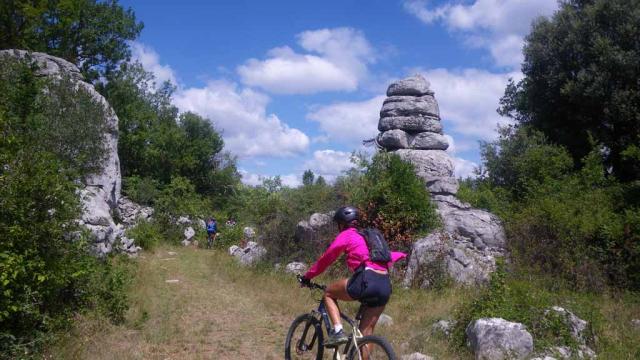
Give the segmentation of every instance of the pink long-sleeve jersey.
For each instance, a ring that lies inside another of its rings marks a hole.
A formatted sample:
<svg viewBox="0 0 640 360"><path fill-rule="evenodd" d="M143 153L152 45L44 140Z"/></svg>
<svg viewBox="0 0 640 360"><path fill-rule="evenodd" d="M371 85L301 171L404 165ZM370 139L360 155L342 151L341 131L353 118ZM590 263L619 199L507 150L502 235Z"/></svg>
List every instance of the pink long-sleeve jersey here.
<svg viewBox="0 0 640 360"><path fill-rule="evenodd" d="M348 228L340 233L320 258L311 267L303 277L310 279L321 274L328 267L344 252L346 252L346 265L352 272L364 262L367 267L378 270L386 270L395 262L407 256L404 252L391 252L391 262L384 264L372 262L369 256L369 251L364 237L359 234L355 228Z"/></svg>

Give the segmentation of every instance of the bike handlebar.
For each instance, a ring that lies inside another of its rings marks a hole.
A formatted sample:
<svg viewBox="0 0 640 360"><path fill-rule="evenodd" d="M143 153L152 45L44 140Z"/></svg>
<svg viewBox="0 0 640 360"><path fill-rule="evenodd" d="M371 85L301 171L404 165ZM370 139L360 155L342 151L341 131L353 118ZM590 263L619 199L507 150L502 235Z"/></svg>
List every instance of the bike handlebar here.
<svg viewBox="0 0 640 360"><path fill-rule="evenodd" d="M296 277L301 286L310 288L311 289L316 289L324 291L326 288L326 286L324 285L318 284L310 281L306 282L303 281L303 277L302 276L298 274Z"/></svg>

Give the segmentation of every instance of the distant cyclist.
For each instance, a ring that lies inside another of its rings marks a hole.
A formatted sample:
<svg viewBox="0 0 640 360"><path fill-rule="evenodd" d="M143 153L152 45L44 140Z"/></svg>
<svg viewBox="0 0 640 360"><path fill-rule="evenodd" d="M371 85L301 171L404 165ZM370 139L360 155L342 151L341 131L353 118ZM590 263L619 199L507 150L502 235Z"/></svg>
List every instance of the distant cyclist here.
<svg viewBox="0 0 640 360"><path fill-rule="evenodd" d="M388 269L393 263L407 256L400 252L391 252L391 261L387 263L379 263L371 261L366 240L358 231L358 210L351 206L338 208L334 216L340 232L324 253L303 277L303 283L307 283L313 278L319 275L339 257L342 253L346 253L346 265L353 274L350 279L342 279L328 285L325 292L324 297L328 315L334 327L325 345L335 345L348 341L347 337L343 331L337 300L352 301L359 301L367 306L360 323L360 330L364 336L372 334L376 324L388 301L392 292Z"/></svg>
<svg viewBox="0 0 640 360"><path fill-rule="evenodd" d="M208 219L206 226L207 234L208 235L207 240L207 248L209 248L210 249L215 241L217 234L217 223L214 217Z"/></svg>

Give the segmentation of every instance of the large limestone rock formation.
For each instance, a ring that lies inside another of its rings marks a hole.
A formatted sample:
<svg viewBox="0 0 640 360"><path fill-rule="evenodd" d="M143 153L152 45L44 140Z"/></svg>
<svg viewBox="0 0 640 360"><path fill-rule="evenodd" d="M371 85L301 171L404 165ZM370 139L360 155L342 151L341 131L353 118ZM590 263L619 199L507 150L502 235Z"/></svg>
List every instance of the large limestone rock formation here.
<svg viewBox="0 0 640 360"><path fill-rule="evenodd" d="M443 132L438 104L427 80L419 74L391 84L387 91L387 97L382 106L378 128L380 132L375 141L379 147L396 153L403 159L412 163L418 176L425 180L428 189L442 219L445 234L433 234L416 242L410 260L405 283L412 284L416 282L414 277L423 272L420 267L434 265L434 254L443 254L437 261L446 267L450 276L458 282L470 284L485 281L495 266L495 257L503 252L505 244L504 231L498 217L483 210L473 208L454 197L458 190L458 183L454 175L454 164L446 151L449 144ZM423 281L419 281L424 286L429 286Z"/></svg>
<svg viewBox="0 0 640 360"><path fill-rule="evenodd" d="M113 109L102 95L98 93L92 85L84 81L79 69L73 64L63 59L43 53L20 50L1 50L0 56L11 56L32 61L38 65L37 75L56 78L66 75L75 81L76 85L90 94L95 101L104 106L108 131L104 135L104 139L107 155L101 172L89 176L83 180L84 187L80 192L80 196L83 202L84 210L80 223L90 230L94 238L96 251L100 256L111 252L116 244L121 250L131 253L136 253L140 249L135 246L131 240L123 237L124 226L115 224L112 214L118 211L118 203L121 197L121 175L117 149L118 139L118 118Z"/></svg>

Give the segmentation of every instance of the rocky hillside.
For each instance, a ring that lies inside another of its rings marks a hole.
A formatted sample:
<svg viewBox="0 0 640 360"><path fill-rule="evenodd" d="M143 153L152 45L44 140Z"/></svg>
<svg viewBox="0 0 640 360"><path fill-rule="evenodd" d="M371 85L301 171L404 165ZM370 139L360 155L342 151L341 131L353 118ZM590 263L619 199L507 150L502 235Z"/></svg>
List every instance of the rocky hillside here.
<svg viewBox="0 0 640 360"><path fill-rule="evenodd" d="M103 256L113 251L116 246L123 251L134 255L139 249L132 241L124 236L125 224L116 224L114 214L124 214L124 219L128 219L130 224L142 210L143 217L149 217L153 211L148 209L144 210L121 196L121 181L120 164L118 154L118 118L113 109L102 95L95 90L94 86L84 81L79 69L73 64L63 59L43 53L20 50L1 50L0 56L7 55L21 59L25 59L37 65L37 75L55 79L66 75L73 80L75 85L82 88L91 95L93 99L104 107L104 113L106 117L107 131L103 135L106 150L106 154L101 170L82 179L83 187L79 194L83 203L83 211L82 218L77 220L90 231L94 240L94 249L98 255Z"/></svg>

